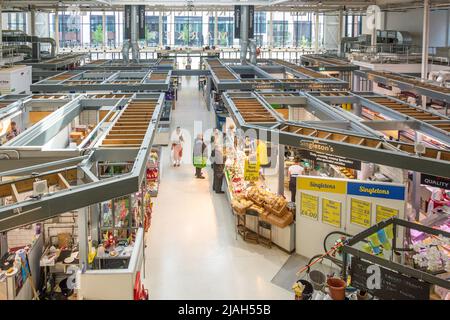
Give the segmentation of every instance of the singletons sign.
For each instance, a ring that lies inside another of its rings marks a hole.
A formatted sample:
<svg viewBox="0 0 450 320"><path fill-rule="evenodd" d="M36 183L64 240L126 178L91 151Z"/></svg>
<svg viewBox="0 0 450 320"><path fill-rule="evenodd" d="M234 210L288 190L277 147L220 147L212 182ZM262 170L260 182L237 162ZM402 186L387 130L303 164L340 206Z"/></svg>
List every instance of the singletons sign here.
<svg viewBox="0 0 450 320"><path fill-rule="evenodd" d="M331 146L325 143L323 143L316 141L301 140L300 143L300 147L313 151L317 151L325 153L330 153L330 154L334 153L334 148Z"/></svg>

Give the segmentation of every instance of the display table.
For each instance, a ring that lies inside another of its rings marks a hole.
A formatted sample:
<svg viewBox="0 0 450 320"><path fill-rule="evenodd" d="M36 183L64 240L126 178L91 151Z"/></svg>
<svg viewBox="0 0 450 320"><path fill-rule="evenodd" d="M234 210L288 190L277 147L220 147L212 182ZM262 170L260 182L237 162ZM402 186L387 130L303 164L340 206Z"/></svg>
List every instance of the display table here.
<svg viewBox="0 0 450 320"><path fill-rule="evenodd" d="M289 253L293 252L295 249L295 221L288 226L284 228L272 225L272 242L277 246L283 250ZM257 217L247 215L246 222L246 227L252 231L257 233ZM234 196L233 192L230 186L230 182L227 175L225 173L225 178L226 188L225 192L230 204ZM265 230L261 235L265 237L269 237L265 233L269 231Z"/></svg>

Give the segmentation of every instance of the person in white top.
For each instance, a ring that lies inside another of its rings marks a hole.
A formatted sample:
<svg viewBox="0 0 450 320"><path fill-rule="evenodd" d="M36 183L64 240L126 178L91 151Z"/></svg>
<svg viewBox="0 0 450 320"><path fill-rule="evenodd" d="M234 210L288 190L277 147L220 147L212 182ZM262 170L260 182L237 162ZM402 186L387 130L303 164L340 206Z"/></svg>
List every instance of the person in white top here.
<svg viewBox="0 0 450 320"><path fill-rule="evenodd" d="M291 193L291 202L295 203L296 199L296 186L297 176L301 175L304 173L305 169L301 166L300 166L298 162L296 162L288 168L289 184L289 189Z"/></svg>
<svg viewBox="0 0 450 320"><path fill-rule="evenodd" d="M182 145L184 141L181 131L181 127L177 127L175 131L172 133L171 138L171 146L173 158L173 165L174 167L179 166L182 158L182 153L183 149Z"/></svg>

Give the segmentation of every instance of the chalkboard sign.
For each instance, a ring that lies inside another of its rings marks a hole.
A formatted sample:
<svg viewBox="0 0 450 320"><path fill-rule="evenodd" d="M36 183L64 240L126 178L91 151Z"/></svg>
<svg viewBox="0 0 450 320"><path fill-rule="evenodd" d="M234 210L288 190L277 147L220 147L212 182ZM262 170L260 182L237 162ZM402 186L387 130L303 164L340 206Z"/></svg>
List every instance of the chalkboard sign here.
<svg viewBox="0 0 450 320"><path fill-rule="evenodd" d="M368 277L374 277L374 272L368 271L368 267L373 265L356 257L352 257L351 264L351 285L357 289L364 290L383 300L429 300L430 290L430 284L398 273L379 266L380 272L380 289L368 289Z"/></svg>

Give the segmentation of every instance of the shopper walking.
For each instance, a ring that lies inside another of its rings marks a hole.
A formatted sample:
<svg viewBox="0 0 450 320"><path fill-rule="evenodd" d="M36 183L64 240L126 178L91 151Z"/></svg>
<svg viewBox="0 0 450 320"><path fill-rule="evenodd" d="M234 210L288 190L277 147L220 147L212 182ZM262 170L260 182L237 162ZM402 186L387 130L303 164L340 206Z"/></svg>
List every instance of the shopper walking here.
<svg viewBox="0 0 450 320"><path fill-rule="evenodd" d="M182 135L181 128L177 127L175 131L172 133L171 138L171 147L172 153L173 165L174 167L179 166L181 162L183 149L183 145L184 139Z"/></svg>
<svg viewBox="0 0 450 320"><path fill-rule="evenodd" d="M196 170L195 173L196 178L201 179L205 179L205 178L202 174L202 169L207 166L206 165L207 159L206 148L207 150L206 145L203 140L203 135L199 134L195 140L194 142L193 153L193 164Z"/></svg>

